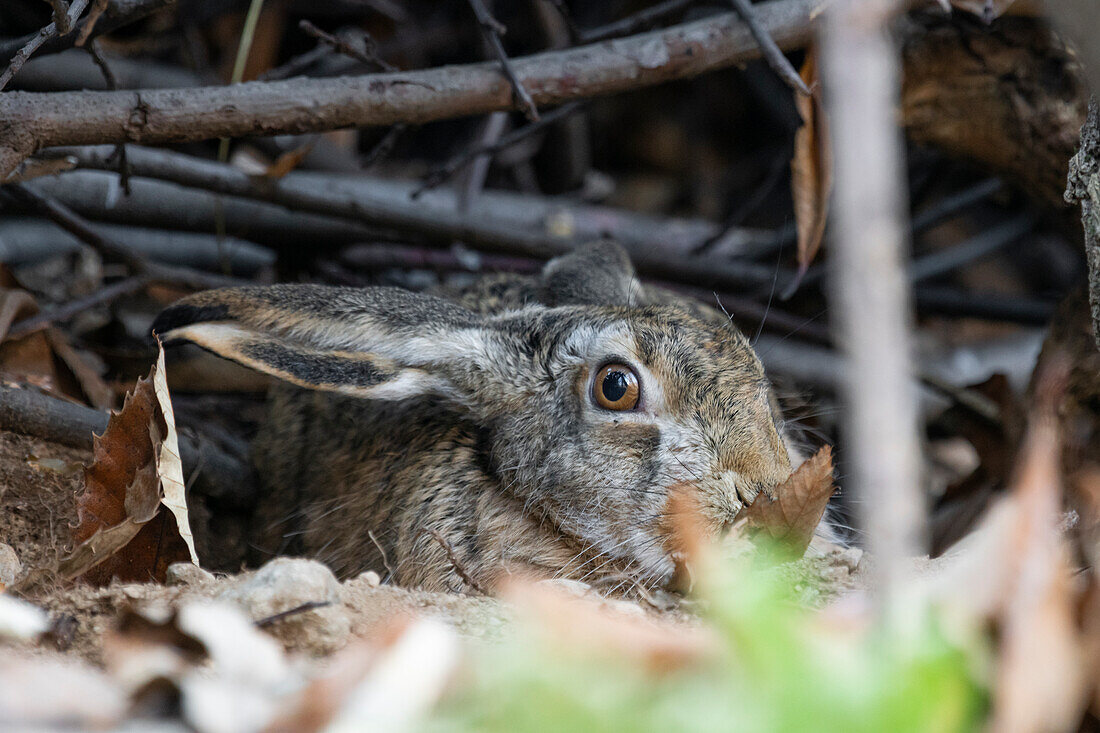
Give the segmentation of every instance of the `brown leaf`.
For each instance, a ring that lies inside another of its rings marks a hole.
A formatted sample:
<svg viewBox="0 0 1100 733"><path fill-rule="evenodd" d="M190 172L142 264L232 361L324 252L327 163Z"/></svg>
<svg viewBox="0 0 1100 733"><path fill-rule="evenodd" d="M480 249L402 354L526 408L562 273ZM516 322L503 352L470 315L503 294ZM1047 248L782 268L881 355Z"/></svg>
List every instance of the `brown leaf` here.
<svg viewBox="0 0 1100 733"><path fill-rule="evenodd" d="M264 177L271 180L276 180L280 179L300 166L306 157L313 149L315 141L310 141L296 148L281 154L266 170Z"/></svg>
<svg viewBox="0 0 1100 733"><path fill-rule="evenodd" d="M775 499L760 493L751 505L744 510L743 517L749 530L761 533L784 546L798 556L804 554L823 516L827 504L834 491L832 456L831 447L826 445L804 463L782 484L776 490Z"/></svg>
<svg viewBox="0 0 1100 733"><path fill-rule="evenodd" d="M147 378L139 379L133 391L127 395L123 409L111 416L105 434L95 437L93 463L85 468L85 490L78 498L78 524L72 535L78 546L59 564L58 573L66 579L81 577L95 584L105 584L115 577L124 580L163 580L168 566L173 562L191 560L197 562L190 539L174 423L163 382L163 353L162 349L158 361ZM161 503L168 505L172 513L158 512ZM158 400L158 386L165 395Z"/></svg>
<svg viewBox="0 0 1100 733"><path fill-rule="evenodd" d="M1076 601L1071 586L1072 571L1067 547L1059 531L1062 511L1061 438L1055 407L1065 389L1066 365L1051 364L1039 379L1036 411L1033 415L1014 482L1014 497L1018 507L1003 557L992 559L1007 566L1009 579L1000 617L1000 642L991 729L1010 731L1050 731L1075 729L1086 702L1085 661L1082 654L1083 641L1076 625Z"/></svg>
<svg viewBox="0 0 1100 733"><path fill-rule="evenodd" d="M51 328L43 328L15 338L6 338L13 323L39 313L39 308L33 297L23 289L0 287L0 373L13 381L28 383L59 396L84 402L104 410L113 403L113 396L110 389L91 365L71 346L60 332Z"/></svg>
<svg viewBox="0 0 1100 733"><path fill-rule="evenodd" d="M797 232L797 257L799 265L798 276L788 292L792 291L813 260L820 248L824 233L832 184L832 154L827 121L825 116L820 94L815 49L811 46L799 75L813 91L811 98L795 93L795 103L803 122L795 136L791 183Z"/></svg>

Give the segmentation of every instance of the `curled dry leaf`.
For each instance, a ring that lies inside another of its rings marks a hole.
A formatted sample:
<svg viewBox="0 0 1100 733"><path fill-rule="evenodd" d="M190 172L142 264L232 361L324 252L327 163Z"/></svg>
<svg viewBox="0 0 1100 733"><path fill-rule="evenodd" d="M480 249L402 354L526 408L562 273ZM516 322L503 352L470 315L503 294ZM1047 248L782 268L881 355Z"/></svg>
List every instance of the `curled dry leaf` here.
<svg viewBox="0 0 1100 733"><path fill-rule="evenodd" d="M823 446L814 456L807 460L782 484L776 490L774 498L762 494L742 513L747 529L751 532L760 533L787 548L795 555L800 556L805 552L823 516L828 502L835 490L833 478L832 452L830 446Z"/></svg>
<svg viewBox="0 0 1100 733"><path fill-rule="evenodd" d="M791 182L797 232L797 257L799 265L798 276L785 295L789 295L797 285L819 250L824 234L828 210L828 202L832 186L832 155L827 122L821 100L815 49L811 47L807 53L800 75L813 92L812 97L794 94L795 104L804 123L795 134L794 153L791 164L792 176Z"/></svg>
<svg viewBox="0 0 1100 733"><path fill-rule="evenodd" d="M72 535L78 546L58 565L58 573L65 579L80 577L101 585L115 577L125 580L164 580L167 565L183 559L198 563L189 526L174 420L164 378L163 349L148 378L141 379L127 396L122 411L112 414L104 435L95 437L93 463L85 468L85 490L78 498L79 523ZM174 522L158 511L162 503L172 512Z"/></svg>

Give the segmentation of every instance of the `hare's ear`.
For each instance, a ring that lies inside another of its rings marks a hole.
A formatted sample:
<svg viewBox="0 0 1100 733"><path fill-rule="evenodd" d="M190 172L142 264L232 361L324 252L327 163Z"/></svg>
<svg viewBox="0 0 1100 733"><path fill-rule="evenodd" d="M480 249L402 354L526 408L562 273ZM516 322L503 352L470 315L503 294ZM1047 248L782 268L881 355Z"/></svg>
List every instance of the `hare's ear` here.
<svg viewBox="0 0 1100 733"><path fill-rule="evenodd" d="M573 305L634 306L641 300L641 289L628 255L621 245L605 240L579 246L571 252L550 260L542 271L539 296L540 302L550 307Z"/></svg>
<svg viewBox="0 0 1100 733"><path fill-rule="evenodd" d="M478 369L477 359L485 359L492 337L480 317L448 301L392 288L355 289L305 285L279 285L268 287L248 287L209 291L185 298L160 313L152 328L168 342L189 341L218 355L304 387L370 398L399 399L429 393L462 397L471 389L454 378Z"/></svg>

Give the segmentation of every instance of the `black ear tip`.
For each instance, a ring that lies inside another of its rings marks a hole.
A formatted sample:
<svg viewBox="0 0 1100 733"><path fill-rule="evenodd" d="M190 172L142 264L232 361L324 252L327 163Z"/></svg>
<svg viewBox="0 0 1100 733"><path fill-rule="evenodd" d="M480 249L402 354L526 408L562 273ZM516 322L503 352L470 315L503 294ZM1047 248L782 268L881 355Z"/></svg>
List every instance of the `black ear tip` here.
<svg viewBox="0 0 1100 733"><path fill-rule="evenodd" d="M229 308L225 305L197 305L182 303L168 307L155 318L150 331L162 335L178 328L200 322L223 321L229 319Z"/></svg>

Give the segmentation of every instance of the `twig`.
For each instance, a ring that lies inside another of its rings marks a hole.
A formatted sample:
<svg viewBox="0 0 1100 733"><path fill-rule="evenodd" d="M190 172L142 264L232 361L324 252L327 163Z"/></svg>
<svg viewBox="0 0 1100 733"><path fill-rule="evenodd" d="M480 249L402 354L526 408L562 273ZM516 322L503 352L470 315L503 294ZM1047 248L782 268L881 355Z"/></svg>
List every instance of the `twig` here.
<svg viewBox="0 0 1100 733"><path fill-rule="evenodd" d="M101 71L108 89L116 91L119 87L117 79L106 60L100 52L97 39L93 39L83 47ZM130 180L130 172L127 160L126 147L124 143L119 143L115 149L114 156L118 161L119 165L118 170L123 191L128 197L131 193Z"/></svg>
<svg viewBox="0 0 1100 733"><path fill-rule="evenodd" d="M360 168L365 169L373 165L390 154L396 143L399 137L408 129L408 125L399 123L392 126L383 136L360 161Z"/></svg>
<svg viewBox="0 0 1100 733"><path fill-rule="evenodd" d="M40 148L58 145L129 142L152 144L263 135L294 134L402 122L418 123L515 108L512 92L501 85L498 64L484 63L400 73L326 79L298 79L227 86L133 92L69 92L11 95L0 110L0 176L7 174L20 160ZM628 38L514 59L511 65L536 103L547 105L638 89L676 79L689 78L756 57L761 53L747 26L731 13ZM754 15L780 46L790 48L804 44L811 31L811 13L820 0L776 0L757 7Z"/></svg>
<svg viewBox="0 0 1100 733"><path fill-rule="evenodd" d="M834 225L831 299L835 326L847 360L843 384L849 446L850 478L872 554L880 619L888 628L910 634L921 620L917 605L906 600L910 590L908 558L921 554L925 539L925 519L921 484L917 402L912 390L911 297L903 266L906 238L902 143L895 117L900 87L898 50L890 36L888 22L895 9L893 0L837 0L827 11L821 42L826 106L830 115L835 165Z"/></svg>
<svg viewBox="0 0 1100 733"><path fill-rule="evenodd" d="M80 449L89 450L93 447L93 433L101 435L107 429L108 413L25 389L12 388L0 385L0 429L36 437ZM204 495L224 500L236 506L248 506L254 497L255 488L251 468L246 461L238 460L207 441L195 441L182 432L179 436L181 453L185 466L205 465L202 483Z"/></svg>
<svg viewBox="0 0 1100 733"><path fill-rule="evenodd" d="M53 11L53 22L59 33L62 35L68 34L72 30L72 25L68 15L69 8L66 0L43 0L50 5Z"/></svg>
<svg viewBox="0 0 1100 733"><path fill-rule="evenodd" d="M958 244L938 250L922 256L913 261L907 269L907 277L914 283L940 276L988 255L1015 242L1032 231L1034 224L1031 217L1026 214L1022 214L989 228Z"/></svg>
<svg viewBox="0 0 1100 733"><path fill-rule="evenodd" d="M333 605L332 601L310 601L289 609L260 619L255 621L254 625L259 628L265 628L293 616Z"/></svg>
<svg viewBox="0 0 1100 733"><path fill-rule="evenodd" d="M1043 326L1049 323L1055 312L1056 302L1002 293L983 292L938 286L922 285L915 289L915 301L918 312L922 315L937 315L953 318L970 318L1035 326Z"/></svg>
<svg viewBox="0 0 1100 733"><path fill-rule="evenodd" d="M79 298L59 306L16 322L8 329L7 337L16 338L42 327L67 321L89 309L106 304L118 298L139 291L151 281L147 275L134 275L102 288L87 296Z"/></svg>
<svg viewBox="0 0 1100 733"><path fill-rule="evenodd" d="M177 283L198 289L204 289L244 284L240 280L201 272L187 268L165 266L150 262L139 252L104 235L68 207L54 199L42 196L22 184L12 183L4 186L1 190L21 204L39 212L81 240L106 257L124 262L137 274L143 274L157 281Z"/></svg>
<svg viewBox="0 0 1100 733"><path fill-rule="evenodd" d="M74 44L77 47L83 47L92 35L100 18L108 8L109 0L94 0L93 4L82 24Z"/></svg>
<svg viewBox="0 0 1100 733"><path fill-rule="evenodd" d="M756 12L749 0L728 0L730 4L746 23L759 45L763 56L775 73L790 87L805 96L811 96L811 91L783 53L766 29L762 27L756 16Z"/></svg>
<svg viewBox="0 0 1100 733"><path fill-rule="evenodd" d="M0 76L0 91L4 88L18 72L29 58L44 44L52 38L68 35L71 31L71 26L88 5L89 0L73 0L66 17L69 23L69 31L62 33L55 22L52 22L33 35L27 43L13 55L6 70Z"/></svg>
<svg viewBox="0 0 1100 733"><path fill-rule="evenodd" d="M461 579L465 583L479 593L483 595L490 595L466 570L456 556L452 546L436 529L424 530L442 547L446 554L448 559L456 573Z"/></svg>
<svg viewBox="0 0 1100 733"><path fill-rule="evenodd" d="M470 6L475 14L486 38L497 57L502 69L512 88L515 101L529 120L535 121L539 119L539 114L534 102L517 75L503 46L502 37L506 31L505 26L495 19L489 11L482 0L468 0Z"/></svg>
<svg viewBox="0 0 1100 733"><path fill-rule="evenodd" d="M473 160L484 155L492 157L498 153L513 146L534 134L580 110L584 104L580 102L571 102L544 114L541 118L522 127L502 137L496 142L471 146L451 158L445 163L433 169L425 175L421 186L412 192L412 197L417 198L425 191L436 187L449 179L456 173Z"/></svg>
<svg viewBox="0 0 1100 733"><path fill-rule="evenodd" d="M632 34L649 29L667 19L684 12L699 0L665 0L613 22L599 27L586 30L580 30L577 34L578 42L583 43L591 43Z"/></svg>
<svg viewBox="0 0 1100 733"><path fill-rule="evenodd" d="M98 43L96 39L92 39L92 41L83 47L90 56L99 69L103 76L108 89L113 90L118 90L118 82L109 65L99 51Z"/></svg>
<svg viewBox="0 0 1100 733"><path fill-rule="evenodd" d="M417 233L448 244L457 239L486 250L546 259L565 252L578 244L610 233L628 250L639 272L701 287L728 291L771 283L776 273L773 266L718 257L683 257L676 254L675 240L697 241L697 231L685 237L682 228L671 221L661 232L660 221L633 214L626 219L604 208L576 206L566 210L545 199L497 193L491 198L485 193L468 213L458 210L453 192L437 191L415 203L408 198L412 184L359 177L347 179L298 171L286 175L274 186L227 165L134 146L130 152L134 175L152 177L227 195L264 200L297 210L346 218ZM66 148L59 152L76 156L83 167L104 168L102 149ZM564 235L555 232L555 218L570 228Z"/></svg>
<svg viewBox="0 0 1100 733"><path fill-rule="evenodd" d="M465 167L458 190L456 202L459 210L464 212L468 210L470 204L483 189L492 162L493 156L487 153L483 153L473 158L469 165ZM479 137L479 147L492 145L499 141L508 124L510 115L506 112L493 112L486 120Z"/></svg>
<svg viewBox="0 0 1100 733"><path fill-rule="evenodd" d="M298 25L301 30L333 48L337 52L361 62L369 67L375 67L387 72L397 72L398 68L378 56L376 44L366 31L357 28L364 47L363 49L356 48L346 39L322 30L307 20L301 20Z"/></svg>

